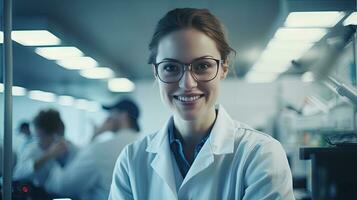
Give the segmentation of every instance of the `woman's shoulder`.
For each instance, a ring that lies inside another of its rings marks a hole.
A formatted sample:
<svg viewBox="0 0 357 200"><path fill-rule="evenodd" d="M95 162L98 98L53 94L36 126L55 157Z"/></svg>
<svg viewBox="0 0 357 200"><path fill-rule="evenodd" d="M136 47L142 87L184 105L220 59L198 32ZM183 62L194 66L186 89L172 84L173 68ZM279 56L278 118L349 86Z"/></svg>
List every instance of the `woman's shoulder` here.
<svg viewBox="0 0 357 200"><path fill-rule="evenodd" d="M148 147L150 146L151 142L153 139L158 133L159 132L155 132L141 137L134 142L126 146L125 148L129 156L136 157L141 154L145 153Z"/></svg>
<svg viewBox="0 0 357 200"><path fill-rule="evenodd" d="M261 131L255 129L246 124L242 123L243 122L233 121L236 125L237 129L236 134L236 140L239 140L239 145L243 145L247 148L258 148L266 146L277 146L275 145L281 146L280 142L278 141L270 135Z"/></svg>

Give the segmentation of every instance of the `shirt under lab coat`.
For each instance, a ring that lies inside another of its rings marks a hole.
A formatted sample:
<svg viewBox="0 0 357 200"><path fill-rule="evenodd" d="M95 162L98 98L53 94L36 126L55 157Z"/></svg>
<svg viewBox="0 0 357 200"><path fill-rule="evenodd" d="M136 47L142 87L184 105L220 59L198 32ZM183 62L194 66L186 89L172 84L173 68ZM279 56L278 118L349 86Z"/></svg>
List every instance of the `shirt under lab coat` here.
<svg viewBox="0 0 357 200"><path fill-rule="evenodd" d="M158 132L149 136L126 147L120 155L115 166L109 198L111 200L133 199L140 200L148 199L157 200L178 199L186 200L190 199L199 200L219 200L223 199L246 200L276 199L293 200L292 176L285 153L280 143L268 135L257 131L239 122L232 120L223 107L219 106L217 118L208 139L195 159L184 180L179 171L175 160L170 149L167 132L168 128L168 123Z"/></svg>
<svg viewBox="0 0 357 200"><path fill-rule="evenodd" d="M91 200L107 200L111 183L113 171L117 157L125 146L135 141L140 135L136 132L130 129L124 129L114 134L112 138L105 141L93 143L81 150L77 157L70 164L63 168L58 165L54 167L50 173L45 185L47 191L57 194L62 197L71 197L76 199Z"/></svg>

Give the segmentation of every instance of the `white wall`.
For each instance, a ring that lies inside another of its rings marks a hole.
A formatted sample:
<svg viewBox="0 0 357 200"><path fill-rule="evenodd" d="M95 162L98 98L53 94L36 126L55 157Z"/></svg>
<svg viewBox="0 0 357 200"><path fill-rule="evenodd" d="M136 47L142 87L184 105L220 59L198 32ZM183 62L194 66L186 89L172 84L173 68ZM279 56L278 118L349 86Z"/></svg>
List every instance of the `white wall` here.
<svg viewBox="0 0 357 200"><path fill-rule="evenodd" d="M221 82L220 93L218 103L222 104L231 116L235 119L248 124L253 127L265 127L267 122L269 123L271 118L276 114L278 107L278 100L279 96L294 105L301 106L303 99L309 90L306 90L306 86L301 82L299 78L289 77L280 81L272 83L267 83L253 84L238 80L225 80ZM144 81L136 82L136 89L132 96L139 104L142 114L140 120L144 134L152 133L160 128L170 115L170 110L161 101L157 83L153 81Z"/></svg>
<svg viewBox="0 0 357 200"><path fill-rule="evenodd" d="M82 146L88 143L93 130L92 122L99 124L104 119L105 115L104 111L94 112L89 112L71 107L65 106L60 105L56 103L49 103L32 100L25 96L14 96L13 101L13 134L17 133L17 128L20 123L25 120L30 122L36 114L42 109L47 108L53 108L57 109L60 113L65 125L66 130L65 131L66 137L77 145ZM1 106L0 111L1 114L0 119L1 123L1 127L3 127L3 112L4 107L3 100L3 94L0 94L0 102ZM3 134L3 128L0 131L2 138Z"/></svg>
<svg viewBox="0 0 357 200"><path fill-rule="evenodd" d="M237 80L224 80L221 84L219 103L223 105L231 116L235 119L248 124L254 127L265 127L269 123L272 116L277 112L278 107L277 103L279 94L284 99L298 106L300 105L308 91L298 78L288 78L278 82L266 84L252 84ZM31 120L40 109L44 108L53 107L59 110L66 126L66 135L70 140L79 145L83 145L87 143L92 133L92 123L100 124L104 119L107 114L103 111L92 113L70 107L62 106L55 103L46 103L32 100L26 97L14 97L13 120L14 130L22 120ZM161 101L159 93L158 85L153 81L144 81L136 82L136 88L130 97L134 99L138 104L141 110L141 117L139 120L143 134L149 134L155 132L164 124L171 114L169 109ZM3 124L3 95L0 93L0 100L1 106L0 115L1 124ZM117 99L112 99L113 103ZM0 131L2 134L3 128Z"/></svg>

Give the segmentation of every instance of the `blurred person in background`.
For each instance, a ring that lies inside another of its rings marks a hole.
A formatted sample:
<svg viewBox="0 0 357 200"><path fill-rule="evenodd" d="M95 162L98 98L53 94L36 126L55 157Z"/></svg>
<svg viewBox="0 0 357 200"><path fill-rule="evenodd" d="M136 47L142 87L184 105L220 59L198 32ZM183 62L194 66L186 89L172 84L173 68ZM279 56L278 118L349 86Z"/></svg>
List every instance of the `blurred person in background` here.
<svg viewBox="0 0 357 200"><path fill-rule="evenodd" d="M58 111L54 109L46 109L40 111L35 117L33 121L34 129L34 142L28 145L18 156L18 162L15 167L14 172L14 180L23 181L30 181L36 186L42 187L47 178L49 173L55 165L59 165L64 166L73 160L77 151L77 147L76 147L64 137L65 126Z"/></svg>
<svg viewBox="0 0 357 200"><path fill-rule="evenodd" d="M117 135L117 132L123 133L127 132L131 133L132 132L140 132L140 128L138 123L138 119L140 112L138 107L132 100L128 99L124 99L117 102L113 105L107 106L103 106L103 109L108 111L109 113L108 117L104 121L99 127L95 127L94 133L92 137L92 142L98 142L107 140L112 138Z"/></svg>
<svg viewBox="0 0 357 200"><path fill-rule="evenodd" d="M132 100L124 99L111 106L103 106L104 109L109 111L109 116L96 131L94 137L95 142L93 142L81 150L77 157L68 165L64 167L56 166L51 172L45 184L46 190L57 195L76 199L89 200L107 200L112 179L113 170L115 165L115 161L124 147L138 139L140 129L138 121L140 114L139 108ZM97 139L104 134L107 134L99 140Z"/></svg>
<svg viewBox="0 0 357 200"><path fill-rule="evenodd" d="M18 132L13 139L13 148L17 155L21 153L29 144L33 142L33 136L31 133L30 127L30 123L26 121L22 122L21 122L18 128Z"/></svg>

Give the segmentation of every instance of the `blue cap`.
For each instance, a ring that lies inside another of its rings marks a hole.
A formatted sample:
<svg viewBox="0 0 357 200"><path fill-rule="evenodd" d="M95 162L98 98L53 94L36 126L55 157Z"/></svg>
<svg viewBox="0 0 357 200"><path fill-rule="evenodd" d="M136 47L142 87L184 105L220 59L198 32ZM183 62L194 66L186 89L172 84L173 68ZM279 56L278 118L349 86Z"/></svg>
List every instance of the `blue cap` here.
<svg viewBox="0 0 357 200"><path fill-rule="evenodd" d="M138 106L132 100L128 99L124 99L122 100L121 100L112 105L108 106L101 106L106 110L114 110L123 111L127 112L130 117L134 119L138 119L140 114L140 112Z"/></svg>

